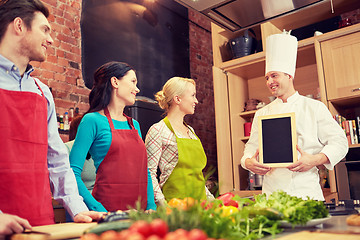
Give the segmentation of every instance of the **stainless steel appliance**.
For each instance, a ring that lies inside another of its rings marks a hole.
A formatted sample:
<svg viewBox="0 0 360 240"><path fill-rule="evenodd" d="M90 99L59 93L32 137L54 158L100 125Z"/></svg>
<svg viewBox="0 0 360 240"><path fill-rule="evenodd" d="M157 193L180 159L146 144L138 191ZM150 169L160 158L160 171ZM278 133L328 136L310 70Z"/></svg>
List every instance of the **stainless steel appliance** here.
<svg viewBox="0 0 360 240"><path fill-rule="evenodd" d="M249 172L249 190L260 190L262 189L262 185L264 176L263 175L255 174L251 172Z"/></svg>
<svg viewBox="0 0 360 240"><path fill-rule="evenodd" d="M337 187L338 195L339 200L350 200L348 199L356 200L360 200L360 148L350 148L345 160L342 161L335 166L335 174Z"/></svg>
<svg viewBox="0 0 360 240"><path fill-rule="evenodd" d="M356 3L359 6L360 1L356 0L174 0L187 7L194 9L210 18L211 20L229 30L234 32L242 29L246 29L281 16L293 14L306 8L316 7L317 12L321 11L326 16L329 18L334 16L334 12L336 13L350 7L352 4L353 10Z"/></svg>

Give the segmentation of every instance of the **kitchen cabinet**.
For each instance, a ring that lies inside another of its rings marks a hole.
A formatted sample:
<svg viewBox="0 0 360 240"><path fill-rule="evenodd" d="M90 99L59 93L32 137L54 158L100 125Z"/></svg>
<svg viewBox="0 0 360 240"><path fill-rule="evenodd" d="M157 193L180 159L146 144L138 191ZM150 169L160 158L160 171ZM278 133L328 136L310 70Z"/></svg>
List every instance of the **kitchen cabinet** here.
<svg viewBox="0 0 360 240"><path fill-rule="evenodd" d="M360 51L360 35L359 24L345 28L337 30L328 35L320 36L318 39L321 51L321 64L318 64L318 71L323 73L319 81L323 81L326 95L326 102L330 112L334 115L338 114L343 116L348 119L354 119L360 115L360 61L358 54ZM352 144L349 148L359 148L360 144Z"/></svg>
<svg viewBox="0 0 360 240"><path fill-rule="evenodd" d="M220 194L230 191L240 192L248 190L248 172L240 166L240 160L243 155L244 147L248 137L244 137L244 123L251 121L255 111L249 112L244 112L245 102L249 99L258 99L268 104L270 93L265 84L265 53L261 52L235 59L229 60L226 45L229 40L240 35L239 33L231 33L212 23L213 63L213 74L214 96L218 161L218 167ZM352 108L359 103L360 91L352 90L360 87L360 80L359 60L356 55L360 49L360 24L358 24L299 41L298 47L297 68L294 81L295 88L301 95L311 95L328 106L332 114L339 114L342 110ZM258 40L262 39L263 45L268 35L282 32L282 28L291 29L291 24L286 20L282 26L277 19L277 26L271 22L264 23L256 29ZM336 186L334 172L329 171L330 191L325 191L328 195L336 198ZM347 55L350 51L351 55L347 58L343 57L344 60L332 59L327 55L332 54L333 59L337 55ZM350 92L341 91L337 88L350 89ZM342 72L343 65L347 70L346 74ZM333 75L332 70L336 74L333 79L328 76ZM338 78L339 74L343 73L344 77ZM350 77L346 82L342 79ZM298 23L293 26L300 27ZM340 44L345 41L345 45Z"/></svg>
<svg viewBox="0 0 360 240"><path fill-rule="evenodd" d="M326 90L328 101L336 101L336 100L360 98L360 60L359 56L360 50L360 32L349 34L343 36L332 38L325 41L321 42L321 49L324 72L326 83Z"/></svg>

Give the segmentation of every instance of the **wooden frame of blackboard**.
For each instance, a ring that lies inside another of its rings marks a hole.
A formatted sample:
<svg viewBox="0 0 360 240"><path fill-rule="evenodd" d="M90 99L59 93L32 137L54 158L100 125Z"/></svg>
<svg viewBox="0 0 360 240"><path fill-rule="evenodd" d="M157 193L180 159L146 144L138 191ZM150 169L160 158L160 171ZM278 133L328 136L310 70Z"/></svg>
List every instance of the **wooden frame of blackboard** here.
<svg viewBox="0 0 360 240"><path fill-rule="evenodd" d="M283 113L285 114L268 115L259 117L259 162L268 166L273 167L286 167L293 163L297 161L297 149L296 147L297 143L295 117L295 113Z"/></svg>

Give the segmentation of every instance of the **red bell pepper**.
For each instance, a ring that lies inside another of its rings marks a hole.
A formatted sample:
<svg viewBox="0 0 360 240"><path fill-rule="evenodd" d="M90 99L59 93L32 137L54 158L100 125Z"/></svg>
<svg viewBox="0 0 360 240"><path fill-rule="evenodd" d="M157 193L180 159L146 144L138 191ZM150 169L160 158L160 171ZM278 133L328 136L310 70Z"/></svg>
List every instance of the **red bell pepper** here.
<svg viewBox="0 0 360 240"><path fill-rule="evenodd" d="M222 200L223 204L226 206L233 206L237 208L238 208L238 204L235 200L231 199L235 196L233 193L229 192L227 193L226 193L218 197L217 198L217 199Z"/></svg>

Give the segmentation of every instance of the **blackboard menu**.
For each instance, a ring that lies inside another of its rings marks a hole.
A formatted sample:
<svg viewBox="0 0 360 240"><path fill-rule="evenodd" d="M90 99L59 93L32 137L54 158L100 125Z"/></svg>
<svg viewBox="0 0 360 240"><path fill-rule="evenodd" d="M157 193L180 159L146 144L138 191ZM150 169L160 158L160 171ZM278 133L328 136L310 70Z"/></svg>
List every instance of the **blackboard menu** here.
<svg viewBox="0 0 360 240"><path fill-rule="evenodd" d="M285 167L291 164L297 160L297 153L296 144L297 144L295 120L295 113L287 113L285 114L280 114L263 116L259 117L259 162L268 165L272 167Z"/></svg>

